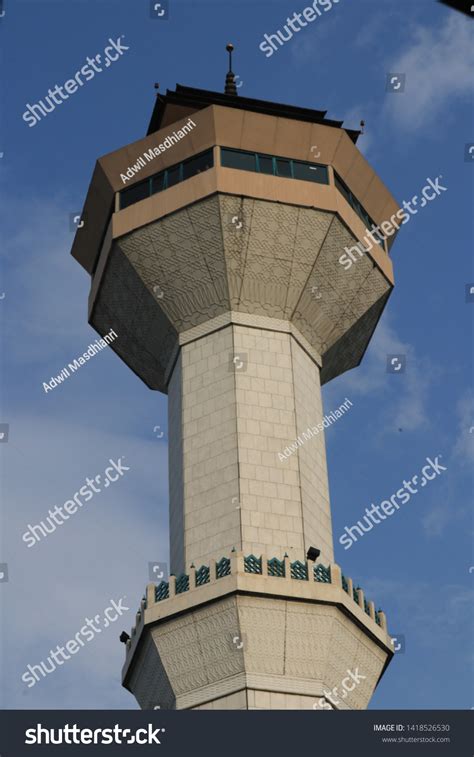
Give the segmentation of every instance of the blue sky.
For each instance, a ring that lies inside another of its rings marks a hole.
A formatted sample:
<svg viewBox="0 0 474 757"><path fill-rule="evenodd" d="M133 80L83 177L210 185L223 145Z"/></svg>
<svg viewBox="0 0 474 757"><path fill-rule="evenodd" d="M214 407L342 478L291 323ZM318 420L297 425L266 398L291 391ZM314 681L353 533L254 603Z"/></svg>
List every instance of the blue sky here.
<svg viewBox="0 0 474 757"><path fill-rule="evenodd" d="M324 388L325 407L328 411L350 397L352 410L326 432L336 560L387 613L392 632L406 635L406 652L395 657L371 701L371 708L471 708L474 704L472 685L472 488L474 405L472 393L472 304L465 301L465 285L473 281L472 166L464 158L466 143L474 143L472 25L466 17L432 1L342 0L268 58L258 49L264 33L274 33L306 2L171 1L169 21L151 19L148 2L67 1L38 3L6 0L0 31L5 78L0 139L1 222L3 259L0 287L2 350L2 422L11 424L9 442L1 446L2 480L0 563L8 563L9 581L2 584L2 707L7 708L137 708L134 698L119 685L124 652L117 635L131 625L148 577L148 561L168 560L166 397L148 390L111 350L104 350L57 389L45 395L42 384L85 350L97 335L87 324L88 276L69 255L72 239L68 216L82 207L96 158L144 136L153 107L157 80L162 91L178 83L222 91L226 68L225 43L235 44L234 69L241 79L241 95L322 109L354 128L367 121L360 147L399 202L418 194L428 178L442 177L447 190L404 225L392 250L397 285L362 365ZM337 541L345 526L355 523L370 505L388 498L430 458L440 455L447 471L347 551ZM131 468L120 481L99 494L54 533L29 550L20 538L28 523L36 523L119 456ZM27 666L46 658L49 650L73 637L85 622L125 595L131 611L84 647L81 652L30 690L20 679ZM72 76L93 56L122 34L130 50L31 129L21 118L26 107ZM406 91L395 94L384 91L388 71L406 74ZM386 354L406 354L406 373L386 374ZM157 439L157 424L165 434Z"/></svg>

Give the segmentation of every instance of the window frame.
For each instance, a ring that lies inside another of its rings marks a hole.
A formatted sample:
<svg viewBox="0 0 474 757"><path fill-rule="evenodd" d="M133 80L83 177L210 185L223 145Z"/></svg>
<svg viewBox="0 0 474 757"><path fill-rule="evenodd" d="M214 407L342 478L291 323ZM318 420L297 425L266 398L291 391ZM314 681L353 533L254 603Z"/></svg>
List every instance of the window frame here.
<svg viewBox="0 0 474 757"><path fill-rule="evenodd" d="M299 160L284 156L277 156L266 153L261 153L257 151L241 150L237 148L227 147L224 145L219 145L220 157L220 165L224 168L231 168L234 170L242 170L267 176L271 175L278 178L290 178L299 181L307 181L316 184L331 186L330 174L328 169L328 165ZM249 155L253 155L255 159L255 168L251 169L228 166L223 163L222 157L223 151ZM325 172L325 181L315 181L311 179L307 179L295 177L295 164L307 165L310 168L322 168ZM278 173L278 160L286 161L289 163L290 173L289 177ZM272 163L272 173L261 170L260 163L260 158L270 159Z"/></svg>
<svg viewBox="0 0 474 757"><path fill-rule="evenodd" d="M367 232L370 231L367 225L367 219L370 225L380 228L371 217L364 207L337 172L333 168L335 186L336 188L353 210L364 225ZM387 240L382 238L380 230L377 232L371 232L377 244L388 254ZM343 189L348 193L350 199L347 198ZM357 206L361 212L356 209ZM338 185L339 185L343 188L341 189Z"/></svg>
<svg viewBox="0 0 474 757"><path fill-rule="evenodd" d="M164 169L161 169L147 178L136 183L119 191L119 211L127 208L136 203L149 198L167 189L177 185L199 174L195 174L191 176L184 178L184 167L185 163L192 161L204 155L209 154L211 165L199 173L202 173L215 167L214 152L214 146L202 151ZM145 184L148 186L148 195L139 199L122 207L122 199L127 191ZM178 168L178 181L171 185L168 184L168 176L170 171ZM153 192L153 180L157 178L161 173L163 176L163 185L161 189Z"/></svg>

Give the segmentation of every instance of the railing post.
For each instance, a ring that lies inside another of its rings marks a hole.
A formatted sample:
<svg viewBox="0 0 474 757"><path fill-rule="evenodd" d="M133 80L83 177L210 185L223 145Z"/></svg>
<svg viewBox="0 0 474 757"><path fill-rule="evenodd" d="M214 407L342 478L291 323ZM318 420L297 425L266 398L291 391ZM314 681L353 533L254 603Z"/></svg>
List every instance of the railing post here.
<svg viewBox="0 0 474 757"><path fill-rule="evenodd" d="M174 575L170 575L169 578L169 598L174 597L176 594L176 576Z"/></svg>
<svg viewBox="0 0 474 757"><path fill-rule="evenodd" d="M262 576L268 576L268 561L266 553L261 555Z"/></svg>
<svg viewBox="0 0 474 757"><path fill-rule="evenodd" d="M149 608L153 605L155 604L155 588L156 588L154 583L148 583L146 589L146 596L147 608Z"/></svg>
<svg viewBox="0 0 474 757"><path fill-rule="evenodd" d="M232 552L231 555L231 574L236 574L240 573L240 574L245 572L244 563L244 557L243 552Z"/></svg>
<svg viewBox="0 0 474 757"><path fill-rule="evenodd" d="M346 578L347 583L348 587L348 595L353 601L353 580L350 578Z"/></svg>
<svg viewBox="0 0 474 757"><path fill-rule="evenodd" d="M342 572L340 567L336 564L329 564L331 583L332 584L342 589Z"/></svg>
<svg viewBox="0 0 474 757"><path fill-rule="evenodd" d="M387 628L386 616L384 612L380 610L378 612L378 616L380 620L380 628L384 630L387 634L388 633Z"/></svg>

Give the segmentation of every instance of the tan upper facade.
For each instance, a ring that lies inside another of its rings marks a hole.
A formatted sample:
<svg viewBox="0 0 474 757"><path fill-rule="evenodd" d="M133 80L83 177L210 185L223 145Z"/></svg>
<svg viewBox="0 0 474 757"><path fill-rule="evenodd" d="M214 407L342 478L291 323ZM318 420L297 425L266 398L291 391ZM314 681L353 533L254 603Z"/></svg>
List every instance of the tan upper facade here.
<svg viewBox="0 0 474 757"><path fill-rule="evenodd" d="M90 322L100 334L114 328L119 337L113 348L150 387L166 392L170 371L179 351L179 334L226 313L239 312L288 320L323 358L322 383L359 364L393 286L393 271L387 248L376 244L347 271L338 262L345 247L352 248L366 233L365 225L335 184L335 170L377 225L392 217L400 208L357 148L349 132L336 126L213 104L191 113L137 141L98 160L84 207L84 225L76 234L72 253L93 276L88 308ZM311 162L317 154L317 163L328 166L328 184L223 167L219 150L225 147ZM119 194L162 170L209 149L213 151L213 167L121 209ZM148 161L138 159L192 122L192 128L175 144ZM242 213L246 218L240 236L230 221ZM163 121L168 122L171 114L165 110Z"/></svg>
<svg viewBox="0 0 474 757"><path fill-rule="evenodd" d="M190 120L188 116L122 148L104 156L97 161L84 208L85 227L77 233L72 252L73 256L91 273L97 261L100 245L108 225L111 211L115 209L115 194L155 173L216 145L271 154L310 162L318 155L317 162L334 168L377 224L389 219L399 209L399 205L355 145L344 129L215 105L211 105L191 115L196 125L186 137L143 167L133 179L124 183L121 177L147 151L163 142L166 137L184 126ZM112 214L113 237L117 238L152 220L174 212L180 208L218 191L250 196L329 210L337 213L356 238L362 239L365 233L364 224L336 189L332 172L328 186L258 174L222 169L215 155L215 167L209 175L197 176L160 194ZM389 280L393 283L392 267L388 256L375 249L371 254Z"/></svg>

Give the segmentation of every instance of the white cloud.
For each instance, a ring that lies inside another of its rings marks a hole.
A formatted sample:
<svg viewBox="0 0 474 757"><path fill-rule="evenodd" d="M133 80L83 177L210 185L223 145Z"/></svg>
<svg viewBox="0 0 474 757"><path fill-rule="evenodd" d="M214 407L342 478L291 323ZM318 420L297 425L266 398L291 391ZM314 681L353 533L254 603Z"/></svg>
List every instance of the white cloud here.
<svg viewBox="0 0 474 757"><path fill-rule="evenodd" d="M392 632L395 615L403 619L403 626L398 631L407 635L407 649L411 639L433 650L437 650L445 656L447 650L453 649L455 640L459 641L461 650L471 633L470 613L474 596L473 588L467 588L460 583L455 584L438 582L434 592L432 585L424 581L388 579L373 579L369 578L362 583L367 596L373 596L385 606L389 603L393 609L388 612L389 627ZM435 632L427 633L427 629L435 629Z"/></svg>
<svg viewBox="0 0 474 757"><path fill-rule="evenodd" d="M390 423L384 424L387 428L401 428L408 431L416 430L429 425L429 415L427 411L428 389L438 372L436 368L430 365L426 359L418 357L412 345L401 340L389 323L389 318L385 314L377 326L369 348L360 365L333 381L325 390L325 396L332 396L332 391L336 392L335 398L346 395L350 398L360 396L388 395L397 381L397 392L387 404L386 417L390 419ZM406 355L406 372L396 376L386 372L387 355L393 354ZM330 403L325 401L329 408Z"/></svg>
<svg viewBox="0 0 474 757"><path fill-rule="evenodd" d="M449 119L449 110L457 99L470 97L474 88L473 68L474 64L474 42L472 32L472 24L460 13L451 12L443 25L433 29L419 26L415 28L406 47L398 56L386 64L387 72L406 73L406 87L403 93L396 94L388 93L386 101L386 115L395 122L394 125L409 131L425 128L435 131L437 118Z"/></svg>
<svg viewBox="0 0 474 757"><path fill-rule="evenodd" d="M458 401L456 408L456 412L458 419L458 437L455 444L453 452L453 458L462 465L472 465L474 462L474 397L471 391Z"/></svg>
<svg viewBox="0 0 474 757"><path fill-rule="evenodd" d="M85 349L95 334L87 324L87 299L90 281L88 275L70 255L74 235L69 229L69 210L64 200L28 200L28 213L23 224L18 226L6 245L5 267L6 271L4 286L6 297L3 303L8 356L9 360L24 364L30 364L61 353L75 355ZM4 211L11 219L16 217L17 209L15 205L7 206Z"/></svg>
<svg viewBox="0 0 474 757"><path fill-rule="evenodd" d="M150 437L150 441L108 431L92 421L49 420L46 412L43 417L15 417L14 429L20 446L8 449L8 471L5 481L4 533L7 538L1 552L9 567L9 582L2 587L6 617L4 640L5 666L3 681L8 697L8 707L135 707L134 699L120 688L120 672L125 651L117 638L122 630L130 630L148 579L148 561L168 560L167 507L167 446ZM46 660L50 650L72 638L84 624L84 619L102 613L113 598L116 602L125 595L129 612L90 642L73 658L30 689L20 679L27 665ZM21 538L27 526L44 520L49 510L71 498L87 478L103 472L110 458L119 459L130 468L120 480L99 492L67 521L32 547L28 547ZM65 701L64 687L71 688Z"/></svg>
<svg viewBox="0 0 474 757"><path fill-rule="evenodd" d="M135 708L135 699L121 687L120 675L125 650L118 638L121 630L130 630L148 579L148 562L168 560L168 524L167 445L153 434L155 424L167 428L165 403L156 392L151 392L107 349L60 386L45 396L41 383L84 349L95 334L87 324L87 298L90 279L70 255L73 234L69 231L69 209L64 201L22 199L30 210L23 225L9 239L5 280L6 356L9 365L3 376L6 401L2 420L10 424L9 441L0 447L3 466L0 561L8 564L9 582L2 584L2 676L0 688L4 708ZM81 649L79 653L30 689L20 679L27 665L46 660L50 649L63 644L84 626L84 619L103 612L113 598L117 601L126 594L129 612ZM29 523L36 524L45 518L49 510L71 498L88 477L103 473L110 459L121 458L130 469L120 480L97 494L57 530L29 549L21 537ZM20 210L13 203L5 209L9 218L19 218Z"/></svg>

